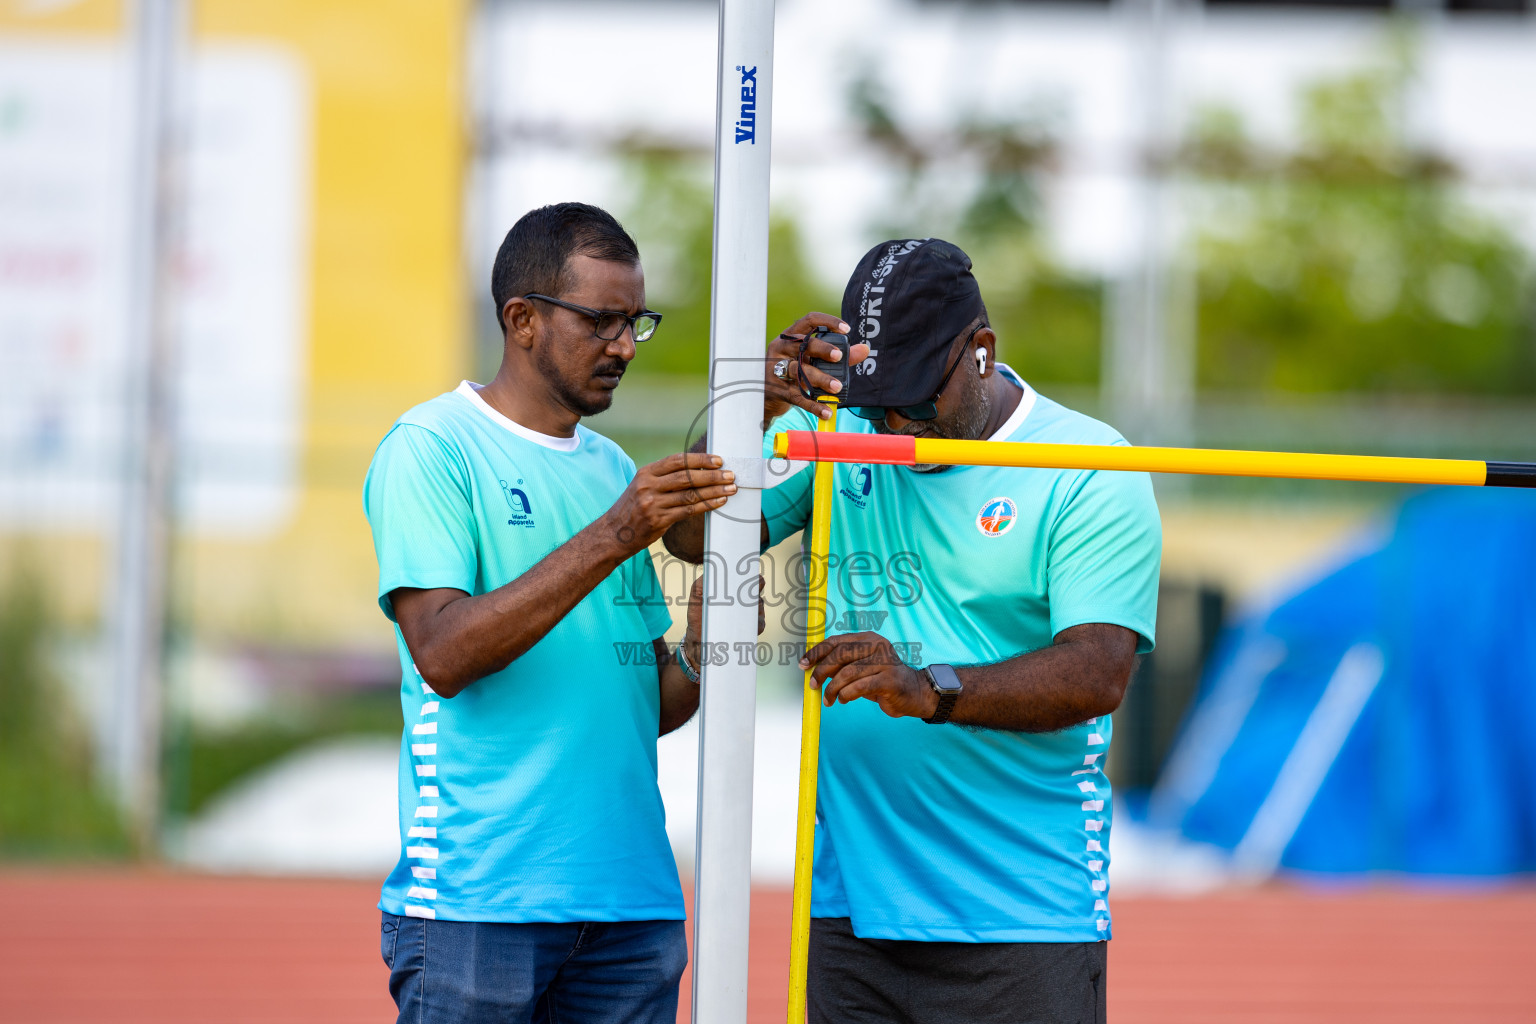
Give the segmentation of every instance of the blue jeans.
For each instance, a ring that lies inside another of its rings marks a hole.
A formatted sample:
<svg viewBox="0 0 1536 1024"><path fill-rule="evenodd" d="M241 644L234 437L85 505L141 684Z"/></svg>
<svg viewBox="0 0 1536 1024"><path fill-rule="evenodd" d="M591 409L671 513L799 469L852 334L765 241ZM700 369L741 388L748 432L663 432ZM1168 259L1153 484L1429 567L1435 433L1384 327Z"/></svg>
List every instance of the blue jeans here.
<svg viewBox="0 0 1536 1024"><path fill-rule="evenodd" d="M556 1024L676 1024L679 981L687 961L684 921L568 923L488 923L427 920L382 913L381 953L391 972L390 989L399 1010L398 1024L478 1024L482 1022Z"/></svg>

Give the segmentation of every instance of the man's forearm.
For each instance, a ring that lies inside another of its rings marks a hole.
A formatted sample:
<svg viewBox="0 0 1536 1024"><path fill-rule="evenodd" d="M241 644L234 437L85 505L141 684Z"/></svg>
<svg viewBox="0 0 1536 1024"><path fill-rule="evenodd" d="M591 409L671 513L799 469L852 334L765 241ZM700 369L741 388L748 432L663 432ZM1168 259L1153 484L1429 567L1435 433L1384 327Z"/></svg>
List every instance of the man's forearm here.
<svg viewBox="0 0 1536 1024"><path fill-rule="evenodd" d="M1135 634L1128 630L1120 630L1126 637L1095 635L1059 641L1051 646L993 665L956 668L963 687L949 720L957 724L1024 732L1049 732L1073 726L1092 718L1113 713L1121 702L1135 664Z"/></svg>
<svg viewBox="0 0 1536 1024"><path fill-rule="evenodd" d="M700 685L689 679L664 641L659 639L655 642L660 688L660 708L659 735L665 735L684 725L698 709L700 698ZM700 654L696 637L685 636L684 643L690 645L688 654L697 668Z"/></svg>
<svg viewBox="0 0 1536 1024"><path fill-rule="evenodd" d="M514 580L486 594L457 598L413 622L415 635L406 637L419 673L443 697L453 697L475 681L500 670L533 647L581 601L632 554L614 534L608 519L602 516Z"/></svg>

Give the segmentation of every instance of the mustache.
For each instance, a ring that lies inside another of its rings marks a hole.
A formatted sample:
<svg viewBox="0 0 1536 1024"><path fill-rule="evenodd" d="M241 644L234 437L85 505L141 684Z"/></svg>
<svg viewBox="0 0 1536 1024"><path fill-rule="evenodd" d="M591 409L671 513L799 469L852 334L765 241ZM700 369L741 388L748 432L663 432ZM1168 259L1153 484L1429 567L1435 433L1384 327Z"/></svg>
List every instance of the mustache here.
<svg viewBox="0 0 1536 1024"><path fill-rule="evenodd" d="M931 421L921 421L922 425L909 424L909 426L898 431L889 431L892 435L916 437L927 436L945 437L946 435L931 425Z"/></svg>
<svg viewBox="0 0 1536 1024"><path fill-rule="evenodd" d="M592 376L611 375L617 375L621 376L627 371L627 363L621 362L617 362L596 368L593 372Z"/></svg>
<svg viewBox="0 0 1536 1024"><path fill-rule="evenodd" d="M875 431L879 434L894 436L908 436L915 437L930 434L941 437L947 436L934 428L933 421L910 421L907 427L900 430L892 430L888 428L883 420L873 421Z"/></svg>

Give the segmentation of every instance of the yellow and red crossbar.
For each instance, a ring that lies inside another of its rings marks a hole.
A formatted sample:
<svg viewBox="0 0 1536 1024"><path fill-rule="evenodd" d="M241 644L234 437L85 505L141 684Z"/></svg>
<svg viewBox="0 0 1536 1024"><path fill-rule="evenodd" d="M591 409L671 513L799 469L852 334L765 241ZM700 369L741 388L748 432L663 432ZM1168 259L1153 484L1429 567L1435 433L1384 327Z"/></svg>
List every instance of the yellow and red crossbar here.
<svg viewBox="0 0 1536 1024"><path fill-rule="evenodd" d="M909 436L789 431L774 435L774 455L798 461L909 465L980 465L1308 479L1536 488L1536 463L1506 462L1209 449L1053 444L913 438Z"/></svg>

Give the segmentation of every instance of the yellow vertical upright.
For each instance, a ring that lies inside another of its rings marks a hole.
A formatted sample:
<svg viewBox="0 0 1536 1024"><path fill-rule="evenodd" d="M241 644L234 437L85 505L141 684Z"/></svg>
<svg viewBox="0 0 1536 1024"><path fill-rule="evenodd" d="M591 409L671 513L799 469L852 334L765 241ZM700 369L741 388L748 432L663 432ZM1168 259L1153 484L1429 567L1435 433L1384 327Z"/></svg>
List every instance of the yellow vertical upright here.
<svg viewBox="0 0 1536 1024"><path fill-rule="evenodd" d="M821 689L808 670L804 678L800 770L796 837L788 1010L787 1024L803 1024L805 1012L819 753L820 716L822 705ZM815 463L808 569L809 576L806 639L806 650L825 640L827 625L827 595L834 467L829 461ZM818 420L818 433L835 431L837 398L825 395L818 400L830 407L835 415Z"/></svg>

